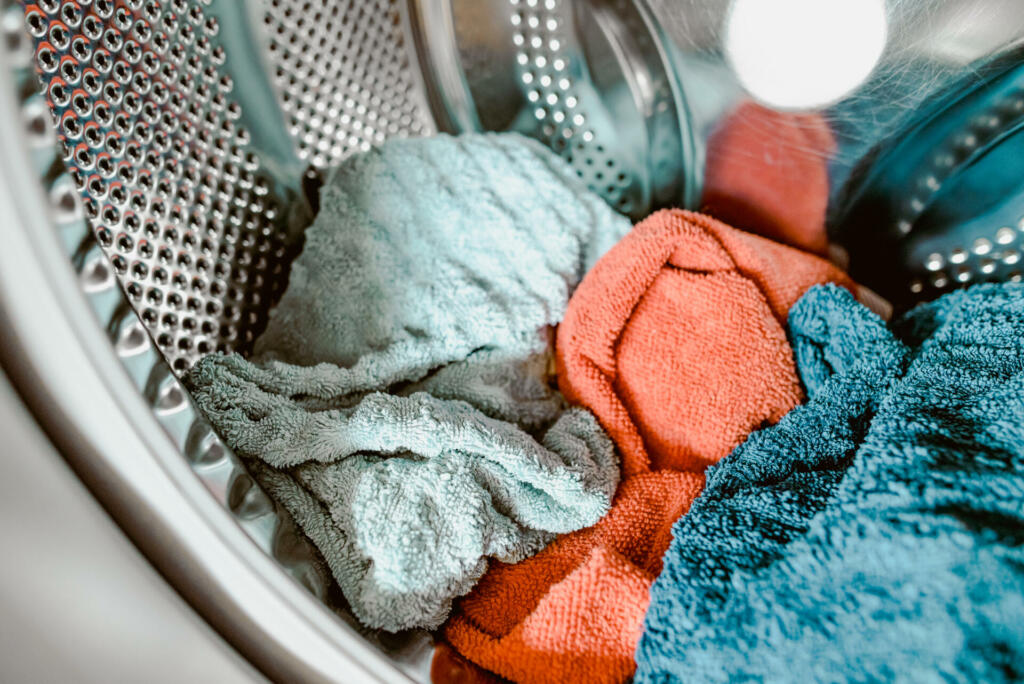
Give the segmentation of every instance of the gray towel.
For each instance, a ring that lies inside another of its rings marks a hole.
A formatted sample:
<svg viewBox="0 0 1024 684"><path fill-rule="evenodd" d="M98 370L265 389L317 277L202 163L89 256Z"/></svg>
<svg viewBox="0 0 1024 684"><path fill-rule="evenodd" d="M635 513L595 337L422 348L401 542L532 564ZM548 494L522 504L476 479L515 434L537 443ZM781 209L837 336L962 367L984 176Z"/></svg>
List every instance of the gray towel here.
<svg viewBox="0 0 1024 684"><path fill-rule="evenodd" d="M324 555L356 616L369 626L393 631L411 627L436 627L445 619L453 598L468 591L486 569L488 557L512 563L536 552L557 534L592 525L606 512L618 481L618 463L612 444L589 412L569 408L549 384L552 332L584 270L629 229L629 224L583 187L568 166L540 145L511 134L397 141L349 160L332 175L321 194L321 210L292 269L289 286L256 347L255 363L234 355L205 357L187 378L196 400L231 446L253 461L253 471L272 495L283 503Z"/></svg>

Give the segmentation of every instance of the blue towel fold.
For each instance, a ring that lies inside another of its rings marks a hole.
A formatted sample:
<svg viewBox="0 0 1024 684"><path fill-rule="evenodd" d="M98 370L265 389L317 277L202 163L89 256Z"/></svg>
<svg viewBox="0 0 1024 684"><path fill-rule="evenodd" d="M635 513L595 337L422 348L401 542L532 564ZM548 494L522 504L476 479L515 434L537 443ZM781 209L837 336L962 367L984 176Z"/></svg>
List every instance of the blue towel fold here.
<svg viewBox="0 0 1024 684"><path fill-rule="evenodd" d="M773 427L757 432L708 473L706 490L674 528L674 538L657 579L638 650L636 681L1019 681L1024 678L1024 407L1024 288L1016 284L975 286L917 308L890 330L844 291L828 285L811 289L789 313L790 336L809 400Z"/></svg>
<svg viewBox="0 0 1024 684"><path fill-rule="evenodd" d="M619 478L615 448L589 412L568 408L551 385L552 326L561 320L570 294L588 266L629 229L629 223L585 189L565 163L540 145L514 134L398 140L347 161L331 175L321 194L321 210L290 273L289 285L257 345L254 360L214 354L201 360L187 378L197 402L229 444L249 460L262 485L285 505L325 557L356 617L368 626L390 630L440 625L454 597L467 592L486 569L488 557L512 563L540 550L553 536L594 524L608 508Z"/></svg>

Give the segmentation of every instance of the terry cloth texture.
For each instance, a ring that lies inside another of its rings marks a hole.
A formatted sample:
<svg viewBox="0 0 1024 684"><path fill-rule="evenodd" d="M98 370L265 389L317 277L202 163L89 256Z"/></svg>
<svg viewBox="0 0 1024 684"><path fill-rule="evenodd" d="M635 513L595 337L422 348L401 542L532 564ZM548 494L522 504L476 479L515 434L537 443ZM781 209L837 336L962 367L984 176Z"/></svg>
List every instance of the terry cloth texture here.
<svg viewBox="0 0 1024 684"><path fill-rule="evenodd" d="M641 222L588 273L572 298L558 336L559 384L566 396L592 410L620 449L624 478L609 513L594 527L562 536L537 555L513 566L495 563L474 590L460 601L445 627L445 637L458 652L481 667L518 682L619 682L629 678L651 583L658 574L674 520L686 512L703 485L703 467L726 455L750 430L774 422L801 401L802 393L783 325L789 307L808 287L827 280L849 284L842 274L822 259L731 228L705 216L679 211L663 211Z"/></svg>
<svg viewBox="0 0 1024 684"><path fill-rule="evenodd" d="M437 627L447 615L452 598L468 591L493 558L513 563L537 551L556 535L591 525L607 511L619 477L614 446L588 411L569 408L549 383L554 326L587 266L630 227L577 181L572 170L544 147L513 134L395 141L348 160L333 173L321 194L321 210L292 269L289 285L257 345L255 361L219 354L202 359L187 378L197 402L232 448L249 460L262 485L286 507L323 554L357 618L367 626L394 631L412 627Z"/></svg>
<svg viewBox="0 0 1024 684"><path fill-rule="evenodd" d="M708 473L707 489L676 526L663 573L655 583L638 654L637 682L744 681L1021 681L1024 677L1024 402L1024 287L1011 284L975 286L914 309L890 332L882 321L836 287L813 288L794 308L788 319L793 346L810 399L773 427L758 432Z"/></svg>
<svg viewBox="0 0 1024 684"><path fill-rule="evenodd" d="M825 222L830 190L828 164L836 145L831 129L820 114L781 112L748 101L739 105L709 138L702 202L705 211L726 223L793 246L823 255L828 247Z"/></svg>
<svg viewBox="0 0 1024 684"><path fill-rule="evenodd" d="M305 365L328 362L345 368L374 390L465 358L478 349L497 350L514 362L549 348L541 329L559 323L572 290L595 261L631 229L629 223L583 185L569 165L541 145L514 133L394 141L347 160L335 170L321 192L321 212L307 233L303 252L291 268L288 287L255 346L255 357Z"/></svg>
<svg viewBox="0 0 1024 684"><path fill-rule="evenodd" d="M575 295L558 333L557 354L560 388L568 401L591 409L622 452L624 475L655 469L698 471L726 456L753 430L774 423L802 400L803 394L784 328L788 310L813 284L832 282L854 287L843 273L823 259L730 227L706 216L682 211L662 211L642 222L590 272Z"/></svg>

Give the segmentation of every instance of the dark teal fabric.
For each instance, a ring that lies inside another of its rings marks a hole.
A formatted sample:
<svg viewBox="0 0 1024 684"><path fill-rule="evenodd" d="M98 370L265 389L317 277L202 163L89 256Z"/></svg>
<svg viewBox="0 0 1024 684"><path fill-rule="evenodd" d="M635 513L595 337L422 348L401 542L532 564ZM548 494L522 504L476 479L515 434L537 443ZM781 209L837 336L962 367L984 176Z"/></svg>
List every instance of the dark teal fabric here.
<svg viewBox="0 0 1024 684"><path fill-rule="evenodd" d="M773 427L757 432L708 473L706 490L679 522L656 583L638 650L637 682L772 681L1018 681L1024 678L1024 287L1016 284L975 286L914 309L891 329L835 285L814 287L796 304L789 317L791 343L810 399Z"/></svg>

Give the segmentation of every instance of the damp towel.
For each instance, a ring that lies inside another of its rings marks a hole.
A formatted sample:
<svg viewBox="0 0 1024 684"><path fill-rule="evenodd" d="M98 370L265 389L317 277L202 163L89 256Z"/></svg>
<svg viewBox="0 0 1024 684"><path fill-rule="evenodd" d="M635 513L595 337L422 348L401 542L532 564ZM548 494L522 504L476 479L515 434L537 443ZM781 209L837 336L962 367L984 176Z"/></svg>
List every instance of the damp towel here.
<svg viewBox="0 0 1024 684"><path fill-rule="evenodd" d="M558 383L566 397L592 410L620 449L624 478L609 513L595 526L561 537L537 555L515 565L495 563L473 591L459 601L443 633L453 648L476 665L518 682L621 682L631 675L650 585L659 571L674 520L686 512L703 485L703 467L724 456L753 429L776 421L803 398L783 324L789 307L808 287L823 282L851 283L836 268L819 258L731 228L706 216L680 211L662 211L641 222L588 273L573 296L557 337ZM435 662L434 673L462 672L466 669ZM435 658L450 659L450 651L440 650Z"/></svg>
<svg viewBox="0 0 1024 684"><path fill-rule="evenodd" d="M512 563L540 550L553 536L595 523L608 508L619 478L614 446L588 411L568 408L550 384L553 330L585 268L629 229L629 224L581 185L568 165L538 144L513 134L393 141L341 164L321 191L320 212L291 271L289 284L250 360L234 355L204 357L187 378L195 399L230 446L248 460L263 486L288 509L323 554L356 617L368 627L392 630L440 625L453 598L469 590L493 558Z"/></svg>
<svg viewBox="0 0 1024 684"><path fill-rule="evenodd" d="M1024 677L1024 414L1024 288L1017 284L987 285L957 292L913 310L891 330L839 288L825 287L811 289L789 314L790 337L810 399L773 427L757 432L709 472L706 490L676 526L661 576L657 579L638 652L637 682L741 681L1021 681Z"/></svg>

